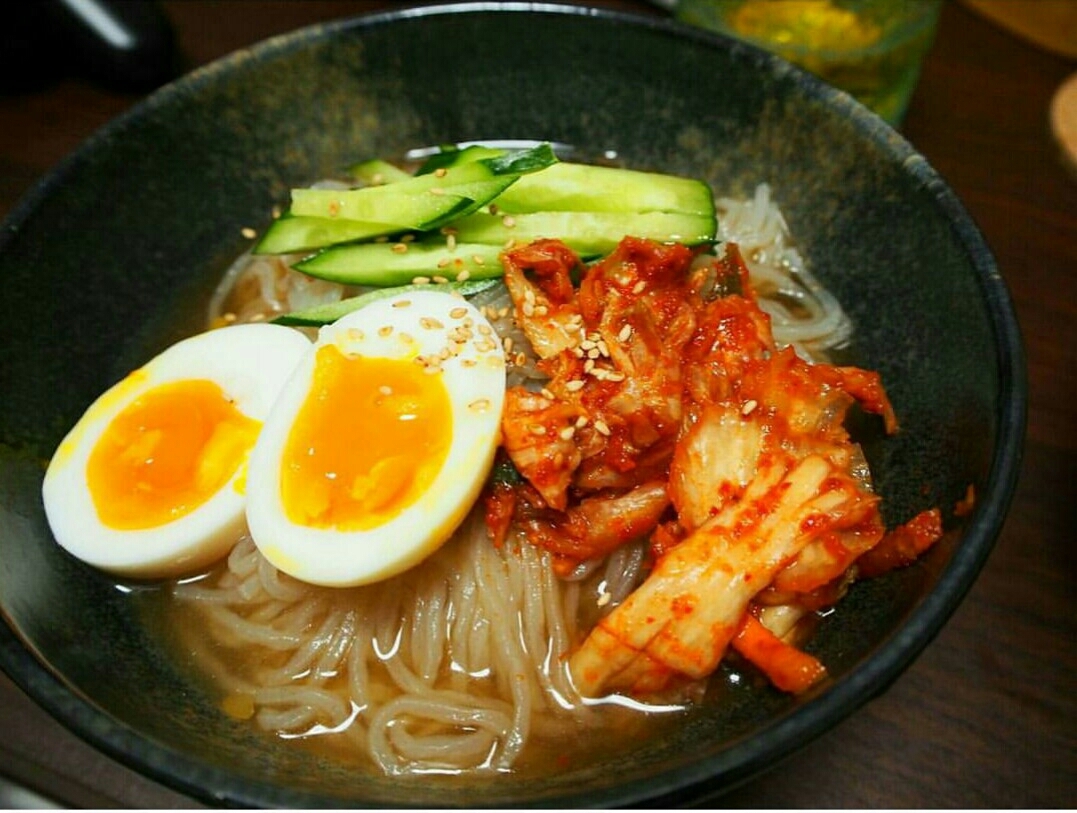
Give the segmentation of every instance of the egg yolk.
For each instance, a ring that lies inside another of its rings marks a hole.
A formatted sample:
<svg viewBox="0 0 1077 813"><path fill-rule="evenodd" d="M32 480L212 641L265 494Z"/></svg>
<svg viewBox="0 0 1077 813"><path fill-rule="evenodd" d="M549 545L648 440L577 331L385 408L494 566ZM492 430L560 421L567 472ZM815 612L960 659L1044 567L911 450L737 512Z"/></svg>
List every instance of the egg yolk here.
<svg viewBox="0 0 1077 813"><path fill-rule="evenodd" d="M450 400L441 375L428 372L413 360L344 355L335 345L327 345L317 350L312 387L297 415L284 449L281 476L281 493L285 511L291 521L305 526L351 531L373 529L394 517L422 496L441 469L448 454L452 435L452 414Z"/></svg>
<svg viewBox="0 0 1077 813"><path fill-rule="evenodd" d="M203 504L226 484L246 458L260 430L261 423L242 414L216 383L206 380L184 380L160 385L142 394L113 419L95 445L87 464L87 482L99 517L105 525L124 530L153 528L182 517Z"/></svg>

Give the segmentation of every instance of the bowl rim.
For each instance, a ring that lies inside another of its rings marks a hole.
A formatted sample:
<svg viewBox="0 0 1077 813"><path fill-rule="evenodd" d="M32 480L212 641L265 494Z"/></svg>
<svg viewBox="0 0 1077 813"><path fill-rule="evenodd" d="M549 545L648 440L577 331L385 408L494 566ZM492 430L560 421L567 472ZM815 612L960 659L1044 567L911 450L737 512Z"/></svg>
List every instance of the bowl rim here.
<svg viewBox="0 0 1077 813"><path fill-rule="evenodd" d="M931 590L877 649L820 695L791 709L713 757L599 791L582 790L556 797L557 805L626 806L640 803L673 805L702 793L722 794L799 749L887 689L938 634L973 585L996 542L1016 487L1024 445L1028 390L1023 344L1012 300L990 250L968 211L942 178L905 138L850 96L759 47L658 15L556 2L465 0L446 3L418 3L309 25L261 41L210 62L161 87L94 132L30 188L5 219L0 235L0 253L49 193L100 146L175 97L191 93L241 62L268 58L311 41L416 18L465 13L530 13L587 17L637 27L749 54L763 70L790 74L805 93L839 108L860 132L899 162L932 196L973 265L998 349L999 418L989 475L961 542ZM68 730L99 751L161 785L207 803L234 806L355 806L356 801L321 798L312 793L231 775L147 737L95 706L92 700L66 684L17 632L0 604L0 667L23 692Z"/></svg>

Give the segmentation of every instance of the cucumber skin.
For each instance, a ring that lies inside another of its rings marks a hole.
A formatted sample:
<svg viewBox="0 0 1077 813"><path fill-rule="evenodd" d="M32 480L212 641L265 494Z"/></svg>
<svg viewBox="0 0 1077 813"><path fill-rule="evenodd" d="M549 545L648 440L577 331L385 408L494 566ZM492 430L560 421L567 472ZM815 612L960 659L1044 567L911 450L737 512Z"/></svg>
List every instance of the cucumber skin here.
<svg viewBox="0 0 1077 813"><path fill-rule="evenodd" d="M333 303L314 307L281 315L271 320L273 323L292 326L316 327L331 323L344 316L380 299L417 290L429 290L443 292L449 295L471 296L498 283L496 278L432 284L412 284L376 289Z"/></svg>
<svg viewBox="0 0 1077 813"><path fill-rule="evenodd" d="M426 242L411 242L404 251L389 243L368 243L330 247L292 266L297 270L320 279L351 285L374 286L394 286L407 285L418 277L456 279L463 271L474 280L498 278L503 274L500 260L501 246L491 244L471 245L461 242L450 248L443 239Z"/></svg>

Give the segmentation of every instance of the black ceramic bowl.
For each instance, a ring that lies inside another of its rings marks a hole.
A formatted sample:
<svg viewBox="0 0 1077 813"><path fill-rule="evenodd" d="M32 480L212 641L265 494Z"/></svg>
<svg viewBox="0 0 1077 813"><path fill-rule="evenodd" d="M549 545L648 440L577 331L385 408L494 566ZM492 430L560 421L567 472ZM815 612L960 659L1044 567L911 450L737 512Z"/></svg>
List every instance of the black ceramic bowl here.
<svg viewBox="0 0 1077 813"><path fill-rule="evenodd" d="M98 133L22 201L0 235L0 443L0 665L35 700L84 739L147 775L210 803L241 805L626 805L719 792L808 741L887 687L937 633L980 571L1002 523L1016 475L1024 424L1024 364L1010 301L987 247L954 194L907 142L852 100L760 51L667 22L570 7L485 3L401 11L310 28L229 57L166 87ZM93 397L137 364L191 329L217 275L244 246L241 227L262 227L291 186L332 173L360 157L399 155L415 146L486 139L537 139L569 144L594 154L611 149L629 165L705 177L723 194L746 194L759 182L769 182L810 265L845 305L856 326L851 361L881 371L903 424L899 436L868 448L891 523L933 504L944 507L947 534L925 559L911 568L856 585L841 607L822 622L813 645L836 679L821 692L798 700L752 684L701 710L663 737L638 742L629 755L527 781L508 776L461 784L452 795L429 777L410 782L347 771L230 724L140 622L135 597L63 554L48 532L40 497L44 460ZM950 510L972 484L978 497L974 512L961 518Z"/></svg>

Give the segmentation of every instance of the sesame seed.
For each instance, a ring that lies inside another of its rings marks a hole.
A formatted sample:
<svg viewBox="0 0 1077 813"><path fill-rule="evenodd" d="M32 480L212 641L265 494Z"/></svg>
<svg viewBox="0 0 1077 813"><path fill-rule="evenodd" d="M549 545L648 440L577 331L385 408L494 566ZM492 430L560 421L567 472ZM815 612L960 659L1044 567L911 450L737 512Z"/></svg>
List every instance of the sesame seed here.
<svg viewBox="0 0 1077 813"><path fill-rule="evenodd" d="M437 266L440 270L446 267L451 263L451 258L445 257L437 261Z"/></svg>
<svg viewBox="0 0 1077 813"><path fill-rule="evenodd" d="M431 280L429 277L421 276L417 276L412 279L412 284L417 285L423 285L430 284Z"/></svg>
<svg viewBox="0 0 1077 813"><path fill-rule="evenodd" d="M442 167L435 170L435 176L440 178L446 176L447 172L446 168Z"/></svg>
<svg viewBox="0 0 1077 813"><path fill-rule="evenodd" d="M513 228L516 224L515 218L510 215L507 215L502 218L503 225L507 228Z"/></svg>
<svg viewBox="0 0 1077 813"><path fill-rule="evenodd" d="M250 321L259 322L263 321L267 318L265 313L255 313L250 317Z"/></svg>
<svg viewBox="0 0 1077 813"><path fill-rule="evenodd" d="M448 249L451 250L455 249L456 245L456 238L455 233L449 233L446 237L446 244Z"/></svg>
<svg viewBox="0 0 1077 813"><path fill-rule="evenodd" d="M411 305L411 300L403 299L393 302L392 307L395 308L402 308L407 307Z"/></svg>
<svg viewBox="0 0 1077 813"><path fill-rule="evenodd" d="M514 339L510 336L504 339L503 342L504 351L507 353L511 352L514 345Z"/></svg>
<svg viewBox="0 0 1077 813"><path fill-rule="evenodd" d="M456 276L456 281L461 282L466 281L470 276L470 272L466 269L459 272Z"/></svg>
<svg viewBox="0 0 1077 813"><path fill-rule="evenodd" d="M224 322L229 323L236 321L237 317L236 313L230 312L226 312L220 317Z"/></svg>
<svg viewBox="0 0 1077 813"><path fill-rule="evenodd" d="M476 265L481 266L485 265L485 258L480 255L476 254L472 256L472 260Z"/></svg>
<svg viewBox="0 0 1077 813"><path fill-rule="evenodd" d="M603 607L610 603L612 599L612 594L608 592L603 592L597 597L596 603L598 607Z"/></svg>
<svg viewBox="0 0 1077 813"><path fill-rule="evenodd" d="M398 336L401 341L410 344L415 342L414 338L410 334L403 332L399 332Z"/></svg>
<svg viewBox="0 0 1077 813"><path fill-rule="evenodd" d="M241 233L243 237L249 239L253 239L257 236L257 232L252 228L248 227L241 228Z"/></svg>
<svg viewBox="0 0 1077 813"><path fill-rule="evenodd" d="M632 289L632 293L637 295L643 292L646 288L646 281L640 280L634 285Z"/></svg>
<svg viewBox="0 0 1077 813"><path fill-rule="evenodd" d="M598 358L602 355L600 349L597 347L593 347L592 349L588 350L586 354L588 358L593 360Z"/></svg>
<svg viewBox="0 0 1077 813"><path fill-rule="evenodd" d="M439 276L435 275L432 279L432 282L439 284L444 284L448 282L447 278L443 276Z"/></svg>
<svg viewBox="0 0 1077 813"><path fill-rule="evenodd" d="M582 389L585 385L585 381L581 379L577 379L569 381L565 384L565 389L570 392L576 392Z"/></svg>
<svg viewBox="0 0 1077 813"><path fill-rule="evenodd" d="M534 309L534 314L540 316L544 316L548 314L548 307L545 305L537 305Z"/></svg>
<svg viewBox="0 0 1077 813"><path fill-rule="evenodd" d="M378 328L378 335L381 337L387 337L392 334L393 330L393 326L386 325Z"/></svg>
<svg viewBox="0 0 1077 813"><path fill-rule="evenodd" d="M509 314L510 310L508 306L505 306L498 310L497 315L499 319L505 319Z"/></svg>
<svg viewBox="0 0 1077 813"><path fill-rule="evenodd" d="M555 399L554 393L547 388L543 388L540 392L543 397L551 401Z"/></svg>
<svg viewBox="0 0 1077 813"><path fill-rule="evenodd" d="M527 356L523 351L517 352L513 360L515 365L519 367L523 367L527 362Z"/></svg>
<svg viewBox="0 0 1077 813"><path fill-rule="evenodd" d="M599 419L594 422L594 427L596 431L600 434L604 436L608 436L612 433L608 426L603 420Z"/></svg>
<svg viewBox="0 0 1077 813"><path fill-rule="evenodd" d="M619 382L624 381L626 377L624 373L615 371L610 371L606 376L606 380L613 382Z"/></svg>
<svg viewBox="0 0 1077 813"><path fill-rule="evenodd" d="M588 359L584 365L584 372L590 374L595 368L595 363L594 359Z"/></svg>
<svg viewBox="0 0 1077 813"><path fill-rule="evenodd" d="M477 362L473 359L469 358L461 359L461 366L470 368L477 366Z"/></svg>
<svg viewBox="0 0 1077 813"><path fill-rule="evenodd" d="M534 316L535 312L535 306L531 303L525 301L522 306L522 311L525 317L530 317Z"/></svg>
<svg viewBox="0 0 1077 813"><path fill-rule="evenodd" d="M469 310L465 307L458 307L451 310L449 314L451 318L456 319L460 319L466 316Z"/></svg>
<svg viewBox="0 0 1077 813"><path fill-rule="evenodd" d="M581 415L576 419L575 425L577 429L581 429L585 427L589 423L589 419L585 416Z"/></svg>
<svg viewBox="0 0 1077 813"><path fill-rule="evenodd" d="M425 316L420 319L420 324L424 329L435 330L444 328L444 326L438 319L431 317Z"/></svg>
<svg viewBox="0 0 1077 813"><path fill-rule="evenodd" d="M628 341L631 338L633 330L631 324L625 323L618 334L618 340L623 343Z"/></svg>
<svg viewBox="0 0 1077 813"><path fill-rule="evenodd" d="M570 440L574 437L576 430L574 426L569 426L562 429L559 433L559 437L563 440Z"/></svg>
<svg viewBox="0 0 1077 813"><path fill-rule="evenodd" d="M481 398L471 402L468 406L469 409L476 412L480 412L485 411L490 408L491 404L490 400L487 398Z"/></svg>
<svg viewBox="0 0 1077 813"><path fill-rule="evenodd" d="M392 246L391 251L398 254L406 253L408 249L408 245L402 242L398 242Z"/></svg>
<svg viewBox="0 0 1077 813"><path fill-rule="evenodd" d="M383 395L387 396L392 394L392 388L386 385L381 385L378 389L379 393Z"/></svg>
<svg viewBox="0 0 1077 813"><path fill-rule="evenodd" d="M609 351L607 343L602 339L600 339L597 344L597 348L603 357L609 357Z"/></svg>
<svg viewBox="0 0 1077 813"><path fill-rule="evenodd" d="M581 329L581 325L577 322L573 321L568 321L564 326L564 330L568 333L578 333Z"/></svg>
<svg viewBox="0 0 1077 813"><path fill-rule="evenodd" d="M596 348L596 344L593 340L585 338L580 342L579 346L582 350L587 351Z"/></svg>
<svg viewBox="0 0 1077 813"><path fill-rule="evenodd" d="M529 432L534 435L539 436L543 436L547 434L547 431L545 426L535 424L529 425Z"/></svg>
<svg viewBox="0 0 1077 813"><path fill-rule="evenodd" d="M480 352L489 352L495 350L497 346L495 342L490 339L482 339L475 342L475 348Z"/></svg>
<svg viewBox="0 0 1077 813"><path fill-rule="evenodd" d="M757 408L758 404L756 400L750 398L743 406L741 410L742 416L747 416Z"/></svg>
<svg viewBox="0 0 1077 813"><path fill-rule="evenodd" d="M401 235L400 242L405 243L409 243L415 240L416 235L411 233Z"/></svg>

